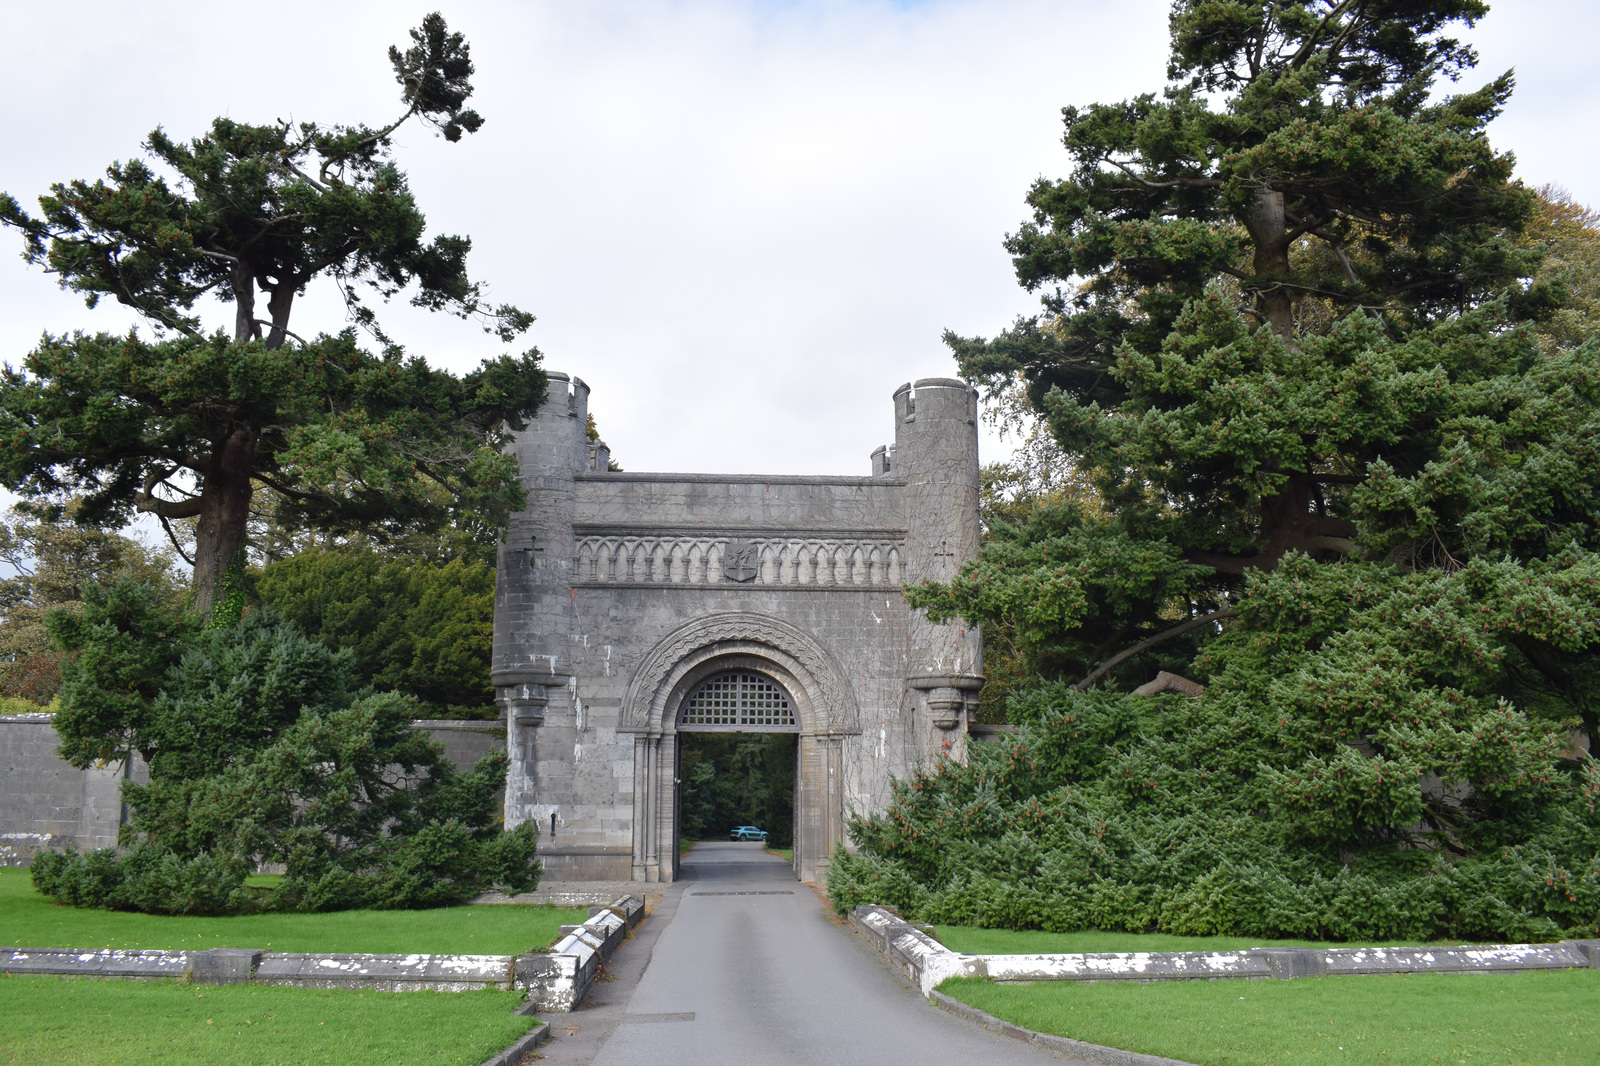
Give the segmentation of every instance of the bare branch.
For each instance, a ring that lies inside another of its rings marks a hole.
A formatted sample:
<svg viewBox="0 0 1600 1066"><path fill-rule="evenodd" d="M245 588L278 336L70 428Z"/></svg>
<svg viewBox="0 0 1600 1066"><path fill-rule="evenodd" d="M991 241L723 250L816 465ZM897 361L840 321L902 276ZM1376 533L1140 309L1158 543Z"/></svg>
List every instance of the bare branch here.
<svg viewBox="0 0 1600 1066"><path fill-rule="evenodd" d="M1155 635L1112 657L1073 686L1073 691L1084 691L1098 679L1115 666L1129 657L1154 645L1186 632L1205 623L1235 616L1238 612L1238 608L1226 608L1187 621L1177 626Z"/></svg>

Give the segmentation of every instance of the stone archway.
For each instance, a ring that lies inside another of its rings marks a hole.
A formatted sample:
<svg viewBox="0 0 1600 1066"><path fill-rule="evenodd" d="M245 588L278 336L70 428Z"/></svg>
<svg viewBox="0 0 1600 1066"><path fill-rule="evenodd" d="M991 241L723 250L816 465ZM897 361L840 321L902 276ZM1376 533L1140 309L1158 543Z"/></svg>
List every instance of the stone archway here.
<svg viewBox="0 0 1600 1066"><path fill-rule="evenodd" d="M663 638L639 664L623 702L619 731L634 733L633 848L632 875L635 880L668 881L677 876L678 812L677 808L678 712L689 693L711 676L730 670L750 670L773 678L793 697L799 733L796 796L795 873L804 881L825 876L829 854L843 835L843 738L860 730L854 695L831 656L803 631L769 616L739 612L713 615L687 623Z"/></svg>

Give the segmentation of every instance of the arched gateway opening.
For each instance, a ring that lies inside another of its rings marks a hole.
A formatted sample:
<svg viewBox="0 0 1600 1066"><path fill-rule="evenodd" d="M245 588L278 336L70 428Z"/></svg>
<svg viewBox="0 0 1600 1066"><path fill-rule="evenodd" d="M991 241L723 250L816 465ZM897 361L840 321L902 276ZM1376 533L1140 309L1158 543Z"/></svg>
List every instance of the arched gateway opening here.
<svg viewBox="0 0 1600 1066"><path fill-rule="evenodd" d="M681 827L683 753L700 738L739 734L793 738L793 866L796 876L807 881L825 877L828 858L843 835L844 795L843 740L860 732L854 694L836 663L809 633L780 620L755 613L731 612L690 621L665 636L642 660L631 681L622 710L623 729L634 734L633 844L634 880L669 881L679 876L678 845Z"/></svg>
<svg viewBox="0 0 1600 1066"><path fill-rule="evenodd" d="M740 669L716 673L691 690L678 711L677 783L677 830L679 841L728 840L735 826L757 826L768 833L767 845L777 851L794 848L799 724L794 700L779 681L756 670Z"/></svg>

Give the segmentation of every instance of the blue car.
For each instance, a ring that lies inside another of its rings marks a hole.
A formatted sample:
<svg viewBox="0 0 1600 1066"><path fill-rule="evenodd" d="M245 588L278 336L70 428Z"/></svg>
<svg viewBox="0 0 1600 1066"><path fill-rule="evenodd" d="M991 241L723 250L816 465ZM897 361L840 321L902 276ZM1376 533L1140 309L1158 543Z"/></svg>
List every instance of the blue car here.
<svg viewBox="0 0 1600 1066"><path fill-rule="evenodd" d="M760 828L752 826L737 826L731 832L731 839L735 841L750 840L765 841L768 834Z"/></svg>

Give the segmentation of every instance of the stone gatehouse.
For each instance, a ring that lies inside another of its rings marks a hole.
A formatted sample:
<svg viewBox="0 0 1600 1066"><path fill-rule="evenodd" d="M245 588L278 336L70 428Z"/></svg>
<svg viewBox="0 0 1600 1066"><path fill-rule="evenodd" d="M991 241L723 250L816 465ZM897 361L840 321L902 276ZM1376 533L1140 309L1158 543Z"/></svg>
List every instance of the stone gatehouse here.
<svg viewBox="0 0 1600 1066"><path fill-rule="evenodd" d="M983 680L979 633L960 625L934 625L903 602L902 584L949 577L978 545L977 394L961 381L925 378L893 392L894 442L873 452L868 477L609 473L607 449L587 439L587 384L552 372L550 400L514 443L529 501L514 519L499 554L493 658L494 684L506 715L511 766L505 799L507 826L535 821L548 878L670 881L677 871L679 736L692 730L797 733L794 862L802 880L821 878L848 812L882 809L892 778L940 756L963 757L970 714Z"/></svg>

